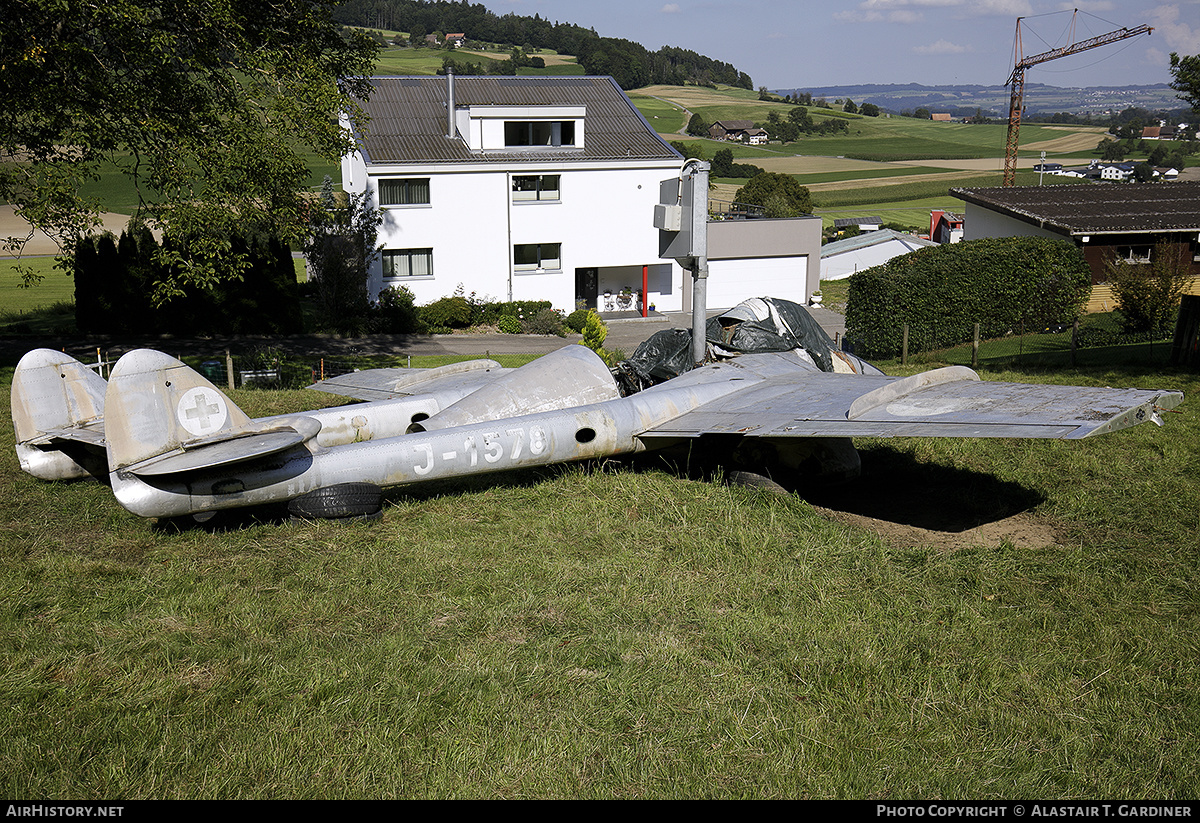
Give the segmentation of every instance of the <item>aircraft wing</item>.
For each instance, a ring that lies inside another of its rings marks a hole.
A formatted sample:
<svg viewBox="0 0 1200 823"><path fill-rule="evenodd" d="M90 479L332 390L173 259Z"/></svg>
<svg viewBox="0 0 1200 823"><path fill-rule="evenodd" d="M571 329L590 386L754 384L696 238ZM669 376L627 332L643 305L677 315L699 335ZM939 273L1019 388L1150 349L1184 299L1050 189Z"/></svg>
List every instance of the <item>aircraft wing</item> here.
<svg viewBox="0 0 1200 823"><path fill-rule="evenodd" d="M825 373L777 375L699 407L639 435L643 438L679 438L721 433L766 438L809 437L989 437L1076 439L1122 429L1150 419L1160 423L1159 412L1176 406L1184 399L1181 392L1023 384L983 381L966 367L950 367L903 378Z"/></svg>
<svg viewBox="0 0 1200 823"><path fill-rule="evenodd" d="M468 394L508 371L494 360L482 359L432 368L380 368L354 372L326 379L308 387L313 389L365 401L376 401L425 394L447 393L459 396Z"/></svg>

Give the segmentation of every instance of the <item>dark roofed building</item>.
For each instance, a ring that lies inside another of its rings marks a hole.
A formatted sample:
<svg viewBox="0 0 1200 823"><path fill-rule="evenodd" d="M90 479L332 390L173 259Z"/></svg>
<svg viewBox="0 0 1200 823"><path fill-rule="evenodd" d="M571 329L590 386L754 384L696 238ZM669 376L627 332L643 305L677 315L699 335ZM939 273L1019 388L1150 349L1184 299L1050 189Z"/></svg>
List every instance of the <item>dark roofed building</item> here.
<svg viewBox="0 0 1200 823"><path fill-rule="evenodd" d="M1083 250L1092 270L1094 284L1105 280L1105 263L1115 255L1130 261L1149 261L1155 244L1162 242L1185 245L1193 262L1193 274L1200 275L1200 183L1178 182L1155 184L1109 184L982 188L974 189L952 188L949 193L965 202L964 239L1017 236L1045 236L1069 240Z"/></svg>
<svg viewBox="0 0 1200 823"><path fill-rule="evenodd" d="M716 140L734 140L738 141L746 139L748 132L756 127L752 120L721 120L715 122L710 126L709 133L710 138Z"/></svg>
<svg viewBox="0 0 1200 823"><path fill-rule="evenodd" d="M867 232L881 229L883 221L881 217L875 216L869 216L866 217L835 218L833 222L835 228L839 233L851 228L857 228L861 231Z"/></svg>

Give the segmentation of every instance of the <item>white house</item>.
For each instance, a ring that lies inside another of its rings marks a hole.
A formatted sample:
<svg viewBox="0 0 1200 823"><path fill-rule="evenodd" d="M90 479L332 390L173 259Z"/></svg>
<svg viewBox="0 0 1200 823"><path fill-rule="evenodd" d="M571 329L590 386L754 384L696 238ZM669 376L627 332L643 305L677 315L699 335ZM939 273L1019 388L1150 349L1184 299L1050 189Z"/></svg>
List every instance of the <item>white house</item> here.
<svg viewBox="0 0 1200 823"><path fill-rule="evenodd" d="M384 216L379 236L383 251L370 277L369 292L373 299L385 287L407 286L421 305L461 290L491 300L549 300L555 308L570 311L579 306L605 308L604 293L641 292L660 311L682 311L690 295L690 278L675 261L659 259L659 232L652 223L662 181L677 177L684 159L659 136L610 77L436 77L376 77L374 92L363 108L370 119L363 125L351 124L360 150L342 160L343 189L354 194L369 190ZM728 264L742 298L768 295L804 302L817 284L816 246L813 253L772 258L773 267L793 272L784 294L773 277L760 276L761 260L748 261L743 271L734 260Z"/></svg>
<svg viewBox="0 0 1200 823"><path fill-rule="evenodd" d="M940 244L916 236L887 229L875 231L826 244L820 250L820 277L821 281L844 279L859 271L884 263L896 256L909 253L919 248Z"/></svg>
<svg viewBox="0 0 1200 823"><path fill-rule="evenodd" d="M682 158L654 132L611 78L453 77L377 77L374 92L364 107L370 121L355 131L360 150L342 161L343 188L354 193L370 190L384 217L379 238L383 251L368 284L372 298L385 288L405 284L422 304L461 290L494 300L549 300L557 308L572 310L579 300L595 306L598 293L640 287L645 266L650 300L662 308L681 307L682 269L658 258L658 234L651 221L661 181L678 174Z"/></svg>

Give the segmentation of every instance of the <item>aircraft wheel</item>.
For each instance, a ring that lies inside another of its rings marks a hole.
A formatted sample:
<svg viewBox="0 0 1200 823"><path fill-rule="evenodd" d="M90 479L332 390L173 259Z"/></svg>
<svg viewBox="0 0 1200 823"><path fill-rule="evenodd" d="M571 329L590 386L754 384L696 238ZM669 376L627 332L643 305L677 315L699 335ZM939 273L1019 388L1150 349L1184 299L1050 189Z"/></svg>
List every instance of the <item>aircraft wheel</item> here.
<svg viewBox="0 0 1200 823"><path fill-rule="evenodd" d="M374 520L382 516L382 488L370 483L344 483L317 489L290 501L288 505L289 512L293 517L306 519Z"/></svg>

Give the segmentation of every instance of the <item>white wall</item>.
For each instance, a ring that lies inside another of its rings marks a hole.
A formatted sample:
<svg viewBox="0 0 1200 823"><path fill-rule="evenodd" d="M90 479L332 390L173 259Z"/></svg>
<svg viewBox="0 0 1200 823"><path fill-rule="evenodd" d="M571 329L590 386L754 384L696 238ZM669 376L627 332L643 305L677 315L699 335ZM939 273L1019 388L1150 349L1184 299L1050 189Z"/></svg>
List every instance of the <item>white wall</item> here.
<svg viewBox="0 0 1200 823"><path fill-rule="evenodd" d="M555 307L569 312L575 308L575 268L637 267L639 286L641 265L659 266L657 230L652 225L653 206L658 202L659 182L677 174L677 165L625 169L599 165L581 170L541 164L521 164L519 174L561 174L559 202L512 202L509 174L494 167L467 167L459 170L403 168L403 173L379 175L385 177L430 177L430 206L386 207L378 241L386 248L433 248L433 277L396 280L413 292L419 305L453 294L460 285L465 293L498 300L550 300ZM561 269L541 273L513 271L512 246L529 243L561 243ZM654 291L654 284L662 281L661 273L652 283L650 298L661 311L681 308L679 287L670 281L667 290ZM381 261L375 267L370 286L373 297L383 285ZM675 276L681 278L683 273L674 266Z"/></svg>
<svg viewBox="0 0 1200 823"><path fill-rule="evenodd" d="M1006 216L986 208L967 202L964 220L964 239L969 240L988 238L1019 236L1045 237L1055 239L1064 239L1063 235L1043 229L1023 221Z"/></svg>

